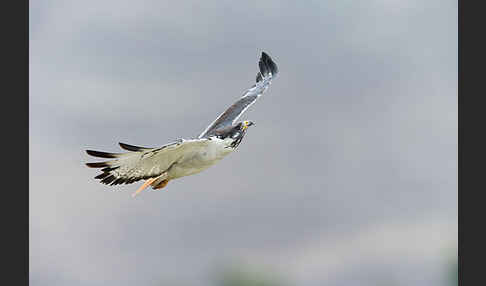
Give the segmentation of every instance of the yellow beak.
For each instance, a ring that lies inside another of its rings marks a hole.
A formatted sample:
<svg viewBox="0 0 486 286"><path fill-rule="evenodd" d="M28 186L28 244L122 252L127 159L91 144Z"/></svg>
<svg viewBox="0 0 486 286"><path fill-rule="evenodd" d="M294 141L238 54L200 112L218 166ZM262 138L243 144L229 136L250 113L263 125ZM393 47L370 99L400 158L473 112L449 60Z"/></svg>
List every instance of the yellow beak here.
<svg viewBox="0 0 486 286"><path fill-rule="evenodd" d="M254 124L253 122L248 121L244 121L243 124L242 129L245 130L250 126Z"/></svg>

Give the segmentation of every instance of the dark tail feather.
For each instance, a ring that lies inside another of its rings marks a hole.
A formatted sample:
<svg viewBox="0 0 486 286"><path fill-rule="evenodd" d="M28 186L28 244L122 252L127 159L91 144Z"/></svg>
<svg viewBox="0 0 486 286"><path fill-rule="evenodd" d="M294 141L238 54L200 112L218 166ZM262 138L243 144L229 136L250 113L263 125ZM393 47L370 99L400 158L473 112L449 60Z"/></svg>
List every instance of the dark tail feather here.
<svg viewBox="0 0 486 286"><path fill-rule="evenodd" d="M263 51L259 61L259 63L260 73L265 77L271 73L273 77L278 73L278 68L277 66L270 57L269 55L264 52ZM257 76L257 80L258 82L258 78Z"/></svg>

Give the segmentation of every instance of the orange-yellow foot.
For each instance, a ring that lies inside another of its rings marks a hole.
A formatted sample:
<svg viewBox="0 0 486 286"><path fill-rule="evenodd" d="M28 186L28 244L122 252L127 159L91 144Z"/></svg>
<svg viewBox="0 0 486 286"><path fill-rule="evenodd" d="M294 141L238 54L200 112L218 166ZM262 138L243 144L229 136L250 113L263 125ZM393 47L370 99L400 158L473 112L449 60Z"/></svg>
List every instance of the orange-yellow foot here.
<svg viewBox="0 0 486 286"><path fill-rule="evenodd" d="M134 197L139 193L146 188L158 178L152 178L148 179L139 189L138 188L136 192L132 194L132 197Z"/></svg>
<svg viewBox="0 0 486 286"><path fill-rule="evenodd" d="M156 190L164 188L168 183L170 181L166 179L166 180L161 181L160 183L154 186L151 187L155 190Z"/></svg>

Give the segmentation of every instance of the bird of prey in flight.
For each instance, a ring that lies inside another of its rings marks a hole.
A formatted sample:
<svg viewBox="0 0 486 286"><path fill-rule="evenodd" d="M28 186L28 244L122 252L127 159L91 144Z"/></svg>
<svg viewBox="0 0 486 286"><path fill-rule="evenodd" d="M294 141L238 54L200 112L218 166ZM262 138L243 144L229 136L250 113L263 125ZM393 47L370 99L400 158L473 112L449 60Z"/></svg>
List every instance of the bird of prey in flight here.
<svg viewBox="0 0 486 286"><path fill-rule="evenodd" d="M246 120L235 123L241 115L251 105L266 91L278 72L277 66L268 54L263 51L258 63L259 71L256 76L256 83L244 93L245 94L213 121L197 138L187 139L181 139L157 148L142 147L119 143L120 147L130 152L120 153L111 153L89 150L85 150L90 156L112 159L104 162L85 163L90 168L101 168L101 173L94 178L99 179L101 183L109 185L130 184L141 180L145 180L144 184L131 196L135 196L150 185L154 190L164 188L170 180L198 173L215 164L238 147L246 133L249 126L253 126L254 122Z"/></svg>

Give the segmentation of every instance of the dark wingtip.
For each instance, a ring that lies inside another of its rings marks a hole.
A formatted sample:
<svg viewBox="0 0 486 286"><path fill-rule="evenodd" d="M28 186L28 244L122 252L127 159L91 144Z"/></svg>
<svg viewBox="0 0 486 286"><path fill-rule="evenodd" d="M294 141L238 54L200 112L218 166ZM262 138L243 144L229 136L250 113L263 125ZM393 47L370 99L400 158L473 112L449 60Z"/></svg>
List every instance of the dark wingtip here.
<svg viewBox="0 0 486 286"><path fill-rule="evenodd" d="M108 162L94 162L92 163L86 163L86 167L87 166L91 168L101 168L109 166L107 163Z"/></svg>
<svg viewBox="0 0 486 286"><path fill-rule="evenodd" d="M278 68L274 61L271 58L266 52L262 51L262 53L259 61L259 65L260 71L263 76L267 76L270 72L274 77L278 72Z"/></svg>
<svg viewBox="0 0 486 286"><path fill-rule="evenodd" d="M100 174L93 178L96 179L100 179L100 180L105 178L106 177L110 175L110 173L108 172L104 172Z"/></svg>
<svg viewBox="0 0 486 286"><path fill-rule="evenodd" d="M118 144L119 144L122 149L130 151L140 151L152 149L150 148L144 147L131 145L124 143L119 142Z"/></svg>
<svg viewBox="0 0 486 286"><path fill-rule="evenodd" d="M114 181L116 178L115 176L111 175L110 176L103 178L100 182L104 184L108 184L107 185Z"/></svg>
<svg viewBox="0 0 486 286"><path fill-rule="evenodd" d="M86 150L86 153L90 155L95 157L106 158L116 158L121 154L111 153L104 152L98 151L90 150Z"/></svg>

